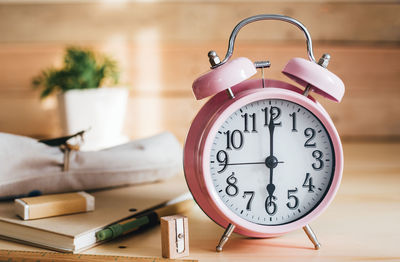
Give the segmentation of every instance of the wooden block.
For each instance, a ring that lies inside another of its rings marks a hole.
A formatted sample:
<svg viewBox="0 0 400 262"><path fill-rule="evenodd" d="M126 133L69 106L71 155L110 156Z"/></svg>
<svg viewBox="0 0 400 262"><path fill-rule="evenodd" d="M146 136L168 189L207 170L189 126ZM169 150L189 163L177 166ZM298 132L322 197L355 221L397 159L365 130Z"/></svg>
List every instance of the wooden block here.
<svg viewBox="0 0 400 262"><path fill-rule="evenodd" d="M95 198L91 195L85 192L81 191L81 192L58 194L53 194L40 196L15 199L15 208L16 214L24 220L28 220L64 215L83 212L93 211L95 204Z"/></svg>
<svg viewBox="0 0 400 262"><path fill-rule="evenodd" d="M161 217L161 230L162 252L162 256L165 258L173 258L171 259L187 256L189 255L189 243L188 220L186 216L180 215L169 216Z"/></svg>

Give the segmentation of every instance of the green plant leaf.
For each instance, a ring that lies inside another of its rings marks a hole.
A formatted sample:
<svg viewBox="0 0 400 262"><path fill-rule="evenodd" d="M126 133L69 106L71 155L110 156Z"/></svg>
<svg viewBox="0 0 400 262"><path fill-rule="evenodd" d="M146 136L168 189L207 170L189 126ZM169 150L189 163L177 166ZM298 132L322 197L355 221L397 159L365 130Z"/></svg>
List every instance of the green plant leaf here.
<svg viewBox="0 0 400 262"><path fill-rule="evenodd" d="M116 61L107 56L103 55L95 54L92 50L78 47L68 47L64 57L64 66L60 69L51 68L44 70L37 76L32 79L32 87L42 90L40 97L42 98L46 97L56 91L60 91L64 92L68 90L77 89L88 89L101 87L104 83L109 83L113 85L118 84L120 72Z"/></svg>

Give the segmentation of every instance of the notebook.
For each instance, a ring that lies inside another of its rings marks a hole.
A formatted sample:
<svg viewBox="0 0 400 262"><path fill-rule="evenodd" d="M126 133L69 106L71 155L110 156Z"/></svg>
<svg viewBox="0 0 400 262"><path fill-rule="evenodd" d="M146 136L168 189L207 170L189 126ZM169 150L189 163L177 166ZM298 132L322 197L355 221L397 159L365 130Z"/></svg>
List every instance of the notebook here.
<svg viewBox="0 0 400 262"><path fill-rule="evenodd" d="M163 204L188 192L183 176L177 176L166 181L99 191L91 193L95 198L95 211L91 212L26 221L20 219L15 214L13 201L0 202L0 237L6 239L53 250L64 252L70 252L77 253L102 242L96 242L95 233L109 225L125 218Z"/></svg>

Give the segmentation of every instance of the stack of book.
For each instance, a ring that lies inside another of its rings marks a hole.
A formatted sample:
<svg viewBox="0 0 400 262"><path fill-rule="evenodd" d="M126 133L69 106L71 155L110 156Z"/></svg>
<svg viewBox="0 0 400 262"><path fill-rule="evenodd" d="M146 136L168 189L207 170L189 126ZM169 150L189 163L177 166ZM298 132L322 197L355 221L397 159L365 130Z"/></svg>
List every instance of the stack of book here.
<svg viewBox="0 0 400 262"><path fill-rule="evenodd" d="M93 212L82 213L27 221L25 221L16 216L13 201L0 202L0 238L19 242L58 251L76 253L101 243L101 241L97 241L95 234L109 225L117 222L144 211L163 205L168 201L188 192L183 178L180 175L166 181L100 191L92 193L96 200L96 206Z"/></svg>

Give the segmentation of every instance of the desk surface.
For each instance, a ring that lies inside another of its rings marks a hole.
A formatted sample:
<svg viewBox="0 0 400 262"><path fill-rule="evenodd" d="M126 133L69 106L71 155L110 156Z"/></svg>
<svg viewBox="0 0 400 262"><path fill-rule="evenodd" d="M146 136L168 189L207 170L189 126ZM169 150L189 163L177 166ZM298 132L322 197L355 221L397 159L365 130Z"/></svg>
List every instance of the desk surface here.
<svg viewBox="0 0 400 262"><path fill-rule="evenodd" d="M342 261L346 260L357 261L374 261L378 260L393 261L400 261L400 143L348 143L344 145L345 157L345 169L341 187L335 199L329 208L315 221L311 225L323 246L317 252L301 229L278 238L264 239L250 239L234 234L222 253L217 253L213 250L224 230L213 222L197 207L187 214L189 219L190 245L190 258L202 261L264 261L268 260L273 261ZM160 228L156 227L138 235L126 236L86 251L85 254L97 254L158 257L161 255ZM0 249L27 250L44 250L41 249L0 240Z"/></svg>

